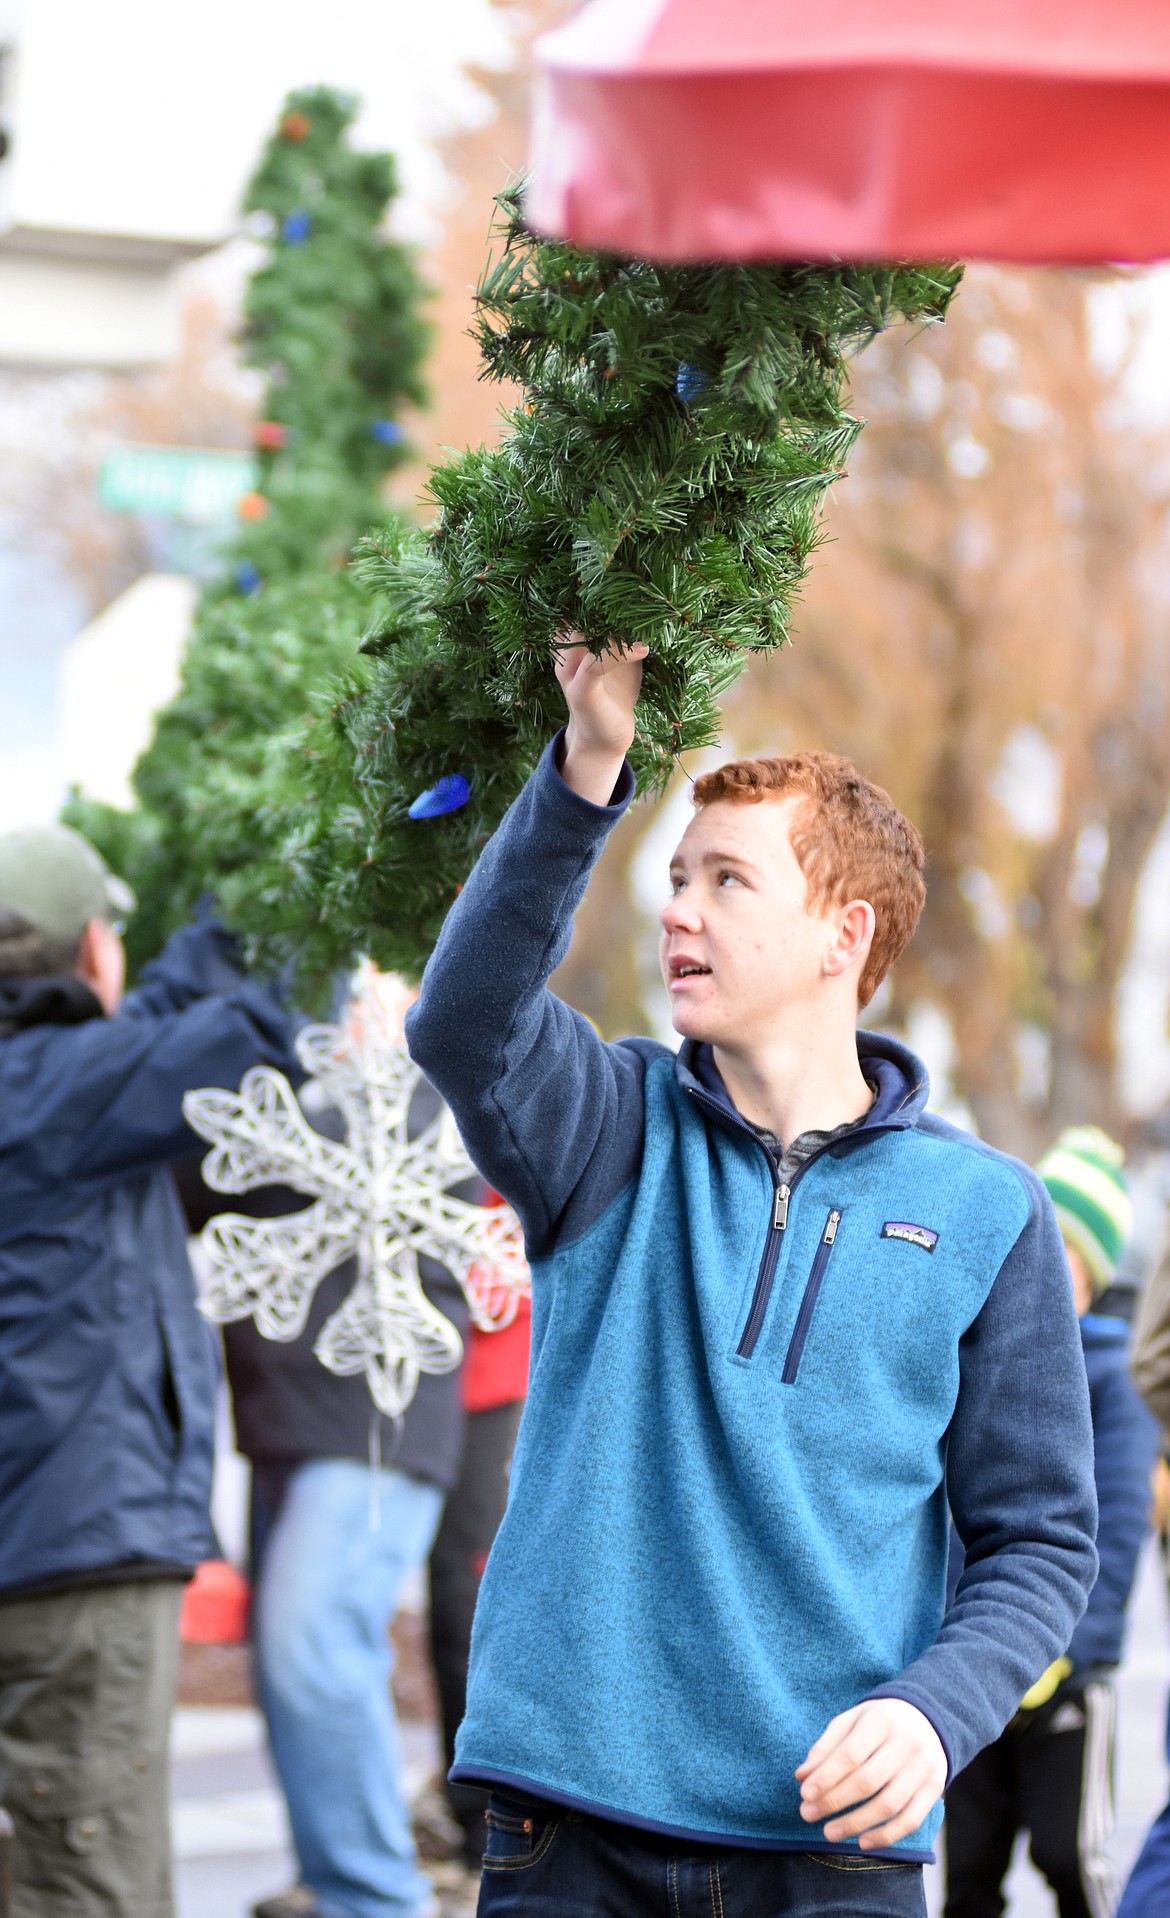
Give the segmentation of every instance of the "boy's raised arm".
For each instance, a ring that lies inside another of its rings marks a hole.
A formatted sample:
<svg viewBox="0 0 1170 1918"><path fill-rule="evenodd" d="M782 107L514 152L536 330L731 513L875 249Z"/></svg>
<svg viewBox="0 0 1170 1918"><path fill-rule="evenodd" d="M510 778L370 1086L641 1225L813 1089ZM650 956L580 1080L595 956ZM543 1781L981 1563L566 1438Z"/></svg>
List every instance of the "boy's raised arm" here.
<svg viewBox="0 0 1170 1918"><path fill-rule="evenodd" d="M604 1045L587 1020L547 992L546 981L567 951L575 911L605 840L633 796L633 780L624 758L633 734L644 647L594 658L583 645L566 645L557 672L570 711L564 742L554 741L489 843L449 915L425 974L420 999L406 1019L411 1054L450 1105L478 1168L519 1211L530 1253L537 1257L565 1227L584 1230L631 1176L641 1151L642 1057L634 1047Z"/></svg>

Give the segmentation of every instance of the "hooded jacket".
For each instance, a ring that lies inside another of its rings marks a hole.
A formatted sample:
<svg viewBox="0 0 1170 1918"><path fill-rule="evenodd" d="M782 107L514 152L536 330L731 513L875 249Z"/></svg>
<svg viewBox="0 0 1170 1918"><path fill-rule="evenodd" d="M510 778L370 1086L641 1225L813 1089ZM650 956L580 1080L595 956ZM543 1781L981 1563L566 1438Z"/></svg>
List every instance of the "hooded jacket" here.
<svg viewBox="0 0 1170 1918"><path fill-rule="evenodd" d="M112 1018L79 980L4 981L0 988L0 1572L0 1600L117 1577L183 1575L214 1548L208 1515L215 1380L211 1339L196 1309L184 1224L168 1166L198 1147L180 1112L185 1091L207 1085L235 1087L246 1069L263 1061L296 1074L287 1015L267 992L246 982L229 959L230 943L218 928L206 923L179 931Z"/></svg>
<svg viewBox="0 0 1170 1918"><path fill-rule="evenodd" d="M937 1728L953 1772L1002 1729L1025 1690L1068 1643L1095 1576L1092 1446L1083 1358L1055 1216L1034 1173L928 1114L925 1070L897 1041L861 1032L858 1056L877 1093L866 1120L810 1157L789 1187L724 1090L709 1050L634 1039L607 1045L545 986L564 952L592 864L633 793L628 767L611 806L595 807L563 784L551 748L483 854L448 919L406 1027L412 1053L450 1104L479 1169L519 1210L533 1273L533 1365L507 1509L482 1585L454 1778L513 1785L633 1825L726 1844L842 1852L801 1820L794 1771L831 1717L867 1697L896 1696L914 1703ZM944 1625L948 1497L969 1556ZM941 1810L891 1850L900 1859L928 1859Z"/></svg>

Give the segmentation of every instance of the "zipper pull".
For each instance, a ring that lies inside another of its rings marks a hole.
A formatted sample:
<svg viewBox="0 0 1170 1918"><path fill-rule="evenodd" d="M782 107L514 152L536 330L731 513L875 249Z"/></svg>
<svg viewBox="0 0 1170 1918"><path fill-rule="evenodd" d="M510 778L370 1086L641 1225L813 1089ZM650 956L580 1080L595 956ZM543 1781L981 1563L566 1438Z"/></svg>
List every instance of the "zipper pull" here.
<svg viewBox="0 0 1170 1918"><path fill-rule="evenodd" d="M789 1203L791 1194L789 1186L781 1183L776 1190L773 1221L774 1229L778 1232L782 1232L786 1229Z"/></svg>
<svg viewBox="0 0 1170 1918"><path fill-rule="evenodd" d="M835 1210L830 1213L823 1236L823 1242L829 1246L833 1245L841 1215L839 1211Z"/></svg>

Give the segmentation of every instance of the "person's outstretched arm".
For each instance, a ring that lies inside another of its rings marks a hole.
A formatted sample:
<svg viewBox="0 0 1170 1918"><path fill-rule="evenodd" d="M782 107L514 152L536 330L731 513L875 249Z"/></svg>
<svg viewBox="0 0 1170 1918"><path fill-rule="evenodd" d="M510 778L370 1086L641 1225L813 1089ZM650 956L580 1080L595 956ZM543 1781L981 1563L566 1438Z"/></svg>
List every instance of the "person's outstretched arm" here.
<svg viewBox="0 0 1170 1918"><path fill-rule="evenodd" d="M183 1094L203 1086L235 1088L250 1067L268 1063L299 1081L303 1075L292 1048L295 1020L269 989L246 978L236 964L236 944L219 924L209 919L179 929L112 1016L95 1018L73 1030L67 1050L59 1047L50 1083L31 1091L29 1127L23 1150L31 1156L52 1153L55 1177L106 1180L170 1163L201 1148L182 1115Z"/></svg>
<svg viewBox="0 0 1170 1918"><path fill-rule="evenodd" d="M633 779L624 757L633 738L644 647L594 657L581 645L566 645L556 672L570 712L566 733L551 746L485 849L447 919L405 1027L411 1054L451 1107L469 1151L483 1175L518 1209L531 1256L539 1256L560 1233L585 1229L632 1176L641 1152L643 1058L635 1046L605 1046L587 1020L547 991L547 980L568 949L573 917L605 840L633 796Z"/></svg>
<svg viewBox="0 0 1170 1918"><path fill-rule="evenodd" d="M259 1016L279 1021L282 1030L288 1025L288 1012L272 989L246 975L239 943L212 911L199 907L191 920L171 934L161 952L143 966L137 985L123 996L117 1016L123 1018L149 1018L180 1011L211 996L225 997L242 996L256 1007Z"/></svg>

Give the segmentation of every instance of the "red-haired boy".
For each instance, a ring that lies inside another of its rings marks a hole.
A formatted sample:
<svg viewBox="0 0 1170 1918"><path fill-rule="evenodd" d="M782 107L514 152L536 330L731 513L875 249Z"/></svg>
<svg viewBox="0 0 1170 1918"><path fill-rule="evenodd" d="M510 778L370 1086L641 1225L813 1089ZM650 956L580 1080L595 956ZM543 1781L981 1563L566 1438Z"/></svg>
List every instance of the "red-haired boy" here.
<svg viewBox="0 0 1170 1918"><path fill-rule="evenodd" d="M1080 1345L1053 1208L1034 1173L928 1114L926 1073L903 1045L857 1026L857 1015L914 929L924 896L922 840L887 797L845 762L823 755L737 762L696 784L697 811L673 858L660 955L681 1052L638 1038L609 1045L547 989L594 861L633 793L628 766L643 649L595 655L573 644L558 666L570 720L488 846L448 920L407 1027L413 1053L450 1103L481 1170L520 1211L534 1273L533 1364L508 1508L482 1587L454 1776L493 1788L480 1913L745 1918L813 1913L919 1914L944 1781L1008 1721L1024 1691L1066 1646L1096 1572L1091 1430ZM943 1623L948 1499L968 1557L956 1601Z"/></svg>

